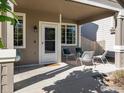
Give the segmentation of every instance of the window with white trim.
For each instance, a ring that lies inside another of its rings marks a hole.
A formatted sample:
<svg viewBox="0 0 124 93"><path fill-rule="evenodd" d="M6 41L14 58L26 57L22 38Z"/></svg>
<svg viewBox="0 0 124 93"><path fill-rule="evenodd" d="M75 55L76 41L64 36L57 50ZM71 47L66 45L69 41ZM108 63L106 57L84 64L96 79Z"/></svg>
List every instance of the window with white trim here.
<svg viewBox="0 0 124 93"><path fill-rule="evenodd" d="M14 27L14 47L17 48L25 48L26 46L26 40L25 39L26 33L25 28L26 30L25 26L26 28L25 24L26 24L25 14L23 13L17 13L18 19L18 23L16 23L16 25Z"/></svg>
<svg viewBox="0 0 124 93"><path fill-rule="evenodd" d="M62 24L61 29L61 33L62 37L61 35L61 41L62 45L76 45L77 43L77 25L73 24Z"/></svg>

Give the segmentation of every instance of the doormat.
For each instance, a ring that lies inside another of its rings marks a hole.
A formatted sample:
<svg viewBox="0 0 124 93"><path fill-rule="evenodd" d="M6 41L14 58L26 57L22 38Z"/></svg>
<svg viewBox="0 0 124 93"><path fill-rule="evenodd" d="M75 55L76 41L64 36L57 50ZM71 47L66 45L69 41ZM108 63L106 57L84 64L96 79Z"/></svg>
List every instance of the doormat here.
<svg viewBox="0 0 124 93"><path fill-rule="evenodd" d="M53 64L48 64L44 66L46 66L50 67L55 66L60 66L60 64L55 63Z"/></svg>

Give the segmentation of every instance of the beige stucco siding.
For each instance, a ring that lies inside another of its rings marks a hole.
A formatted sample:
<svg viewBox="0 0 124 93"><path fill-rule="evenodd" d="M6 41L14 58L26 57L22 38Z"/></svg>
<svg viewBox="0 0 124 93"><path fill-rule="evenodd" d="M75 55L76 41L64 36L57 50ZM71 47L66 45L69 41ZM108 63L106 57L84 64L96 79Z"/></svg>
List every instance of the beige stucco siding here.
<svg viewBox="0 0 124 93"><path fill-rule="evenodd" d="M23 52L20 53L22 53L22 57L20 62L17 63L17 65L20 64L18 65L23 64L38 64L39 62L39 30L38 32L34 32L33 26L35 25L39 28L37 29L42 29L40 28L39 27L39 21L55 22L59 22L59 14L54 15L47 13L43 13L45 12L40 13L36 11L31 11L23 9L16 9L15 11L17 12L26 13L26 48L24 49L19 49ZM71 20L68 20L63 18L62 22L63 21L65 23L76 23Z"/></svg>

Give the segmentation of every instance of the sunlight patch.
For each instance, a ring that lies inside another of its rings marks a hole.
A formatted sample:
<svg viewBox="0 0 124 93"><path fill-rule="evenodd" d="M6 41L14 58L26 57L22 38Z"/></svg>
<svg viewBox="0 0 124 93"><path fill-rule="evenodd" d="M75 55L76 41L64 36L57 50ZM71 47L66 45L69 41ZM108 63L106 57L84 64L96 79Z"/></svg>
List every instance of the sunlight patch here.
<svg viewBox="0 0 124 93"><path fill-rule="evenodd" d="M60 64L56 63L54 64L50 64L45 66L51 67L52 66L60 66Z"/></svg>

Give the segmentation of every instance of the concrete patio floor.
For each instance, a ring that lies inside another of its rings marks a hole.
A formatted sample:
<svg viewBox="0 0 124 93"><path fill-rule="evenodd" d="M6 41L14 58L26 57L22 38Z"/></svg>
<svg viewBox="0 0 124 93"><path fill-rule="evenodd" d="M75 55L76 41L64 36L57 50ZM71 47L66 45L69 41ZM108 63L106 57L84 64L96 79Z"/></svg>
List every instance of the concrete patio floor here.
<svg viewBox="0 0 124 93"><path fill-rule="evenodd" d="M20 67L16 68L14 78L15 92L13 93L121 93L114 90L105 90L103 91L101 87L102 86L99 80L93 78L93 77L101 74L102 73L108 73L117 70L117 69L114 64L98 64L95 69L94 66L89 67L86 67L86 70L83 70L83 66L75 66L64 63L60 63L55 65L42 66L24 67ZM91 67L92 69L92 70L90 69Z"/></svg>

